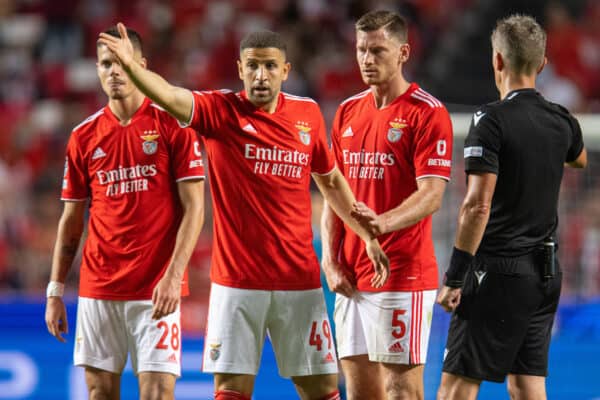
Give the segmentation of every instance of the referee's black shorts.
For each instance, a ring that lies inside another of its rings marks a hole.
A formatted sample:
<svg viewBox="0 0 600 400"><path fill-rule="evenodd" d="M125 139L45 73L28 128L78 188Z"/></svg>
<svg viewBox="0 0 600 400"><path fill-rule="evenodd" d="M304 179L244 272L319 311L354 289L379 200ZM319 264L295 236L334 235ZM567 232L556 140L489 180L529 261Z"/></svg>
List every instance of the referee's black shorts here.
<svg viewBox="0 0 600 400"><path fill-rule="evenodd" d="M548 353L554 316L558 305L561 287L561 273L549 280L542 278L542 263L535 254L511 258L477 257L473 269L467 276L459 305L452 317L447 342L443 368L444 372L480 380L503 382L508 374L518 374L540 376L547 376Z"/></svg>

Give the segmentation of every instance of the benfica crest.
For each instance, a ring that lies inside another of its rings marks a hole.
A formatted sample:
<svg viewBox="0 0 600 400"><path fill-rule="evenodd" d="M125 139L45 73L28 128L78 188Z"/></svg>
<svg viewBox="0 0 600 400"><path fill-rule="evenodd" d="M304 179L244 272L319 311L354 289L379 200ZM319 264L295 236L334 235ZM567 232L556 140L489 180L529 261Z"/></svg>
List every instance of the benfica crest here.
<svg viewBox="0 0 600 400"><path fill-rule="evenodd" d="M215 361L220 357L221 353L221 349L220 351L221 345L220 343L211 343L210 345L209 343L210 349L209 353L210 359L213 361Z"/></svg>
<svg viewBox="0 0 600 400"><path fill-rule="evenodd" d="M144 141L142 145L142 148L145 154L150 155L155 154L157 150L158 146L156 140L160 137L154 129L149 131L144 131L144 135L140 136Z"/></svg>
<svg viewBox="0 0 600 400"><path fill-rule="evenodd" d="M407 124L395 121L389 123L391 127L388 131L387 135L387 139L391 142L394 143L400 140L401 137L403 133L402 129L406 127L408 125Z"/></svg>
<svg viewBox="0 0 600 400"><path fill-rule="evenodd" d="M302 143L308 146L309 145L311 141L311 137L310 132L312 128L310 128L307 124L302 122L298 122L295 126L299 131L298 132L300 140Z"/></svg>

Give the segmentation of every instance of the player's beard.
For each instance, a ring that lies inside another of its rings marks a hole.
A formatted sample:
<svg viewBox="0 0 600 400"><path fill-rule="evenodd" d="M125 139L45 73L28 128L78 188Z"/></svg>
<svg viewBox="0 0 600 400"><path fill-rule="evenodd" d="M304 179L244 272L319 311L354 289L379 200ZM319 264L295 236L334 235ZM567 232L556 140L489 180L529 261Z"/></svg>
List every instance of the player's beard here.
<svg viewBox="0 0 600 400"><path fill-rule="evenodd" d="M251 102L256 105L261 105L271 103L275 97L274 93L272 89L268 87L262 87L263 91L259 94L256 90L256 88L251 88L248 96Z"/></svg>

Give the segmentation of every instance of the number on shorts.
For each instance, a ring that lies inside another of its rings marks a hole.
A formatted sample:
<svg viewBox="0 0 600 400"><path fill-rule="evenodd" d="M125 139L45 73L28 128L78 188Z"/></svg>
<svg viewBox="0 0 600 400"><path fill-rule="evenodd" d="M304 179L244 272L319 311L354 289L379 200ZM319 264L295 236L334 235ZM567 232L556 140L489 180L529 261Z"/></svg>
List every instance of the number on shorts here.
<svg viewBox="0 0 600 400"><path fill-rule="evenodd" d="M317 347L317 351L321 351L323 341L320 334L317 331L318 324L317 321L313 321L312 324L311 331L309 339L309 345ZM321 328L323 334L327 340L327 348L330 349L332 348L332 341L331 332L328 320L323 320Z"/></svg>
<svg viewBox="0 0 600 400"><path fill-rule="evenodd" d="M170 332L171 334L170 345L173 350L178 350L180 345L179 332L179 327L176 323L172 323L170 331L168 323L164 321L160 321L157 326L158 328L163 330L162 336L156 346L156 349L169 349L169 342L168 337Z"/></svg>
<svg viewBox="0 0 600 400"><path fill-rule="evenodd" d="M397 309L393 311L392 324L393 329L392 330L392 336L397 339L401 338L405 335L406 331L406 326L405 322L400 317L405 314L407 310Z"/></svg>

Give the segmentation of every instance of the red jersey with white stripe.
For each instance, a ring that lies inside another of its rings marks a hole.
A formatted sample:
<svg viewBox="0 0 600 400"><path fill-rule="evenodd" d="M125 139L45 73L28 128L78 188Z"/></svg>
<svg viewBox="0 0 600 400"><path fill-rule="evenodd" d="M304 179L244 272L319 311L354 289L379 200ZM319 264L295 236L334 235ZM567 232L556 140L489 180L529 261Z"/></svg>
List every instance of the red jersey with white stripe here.
<svg viewBox="0 0 600 400"><path fill-rule="evenodd" d="M209 164L209 173L214 211L214 241L210 280L221 285L247 289L280 290L306 290L320 287L320 274L318 262L312 246L310 183L311 173L327 174L333 171L334 163L328 148L323 118L318 105L311 99L280 93L275 113L270 114L254 106L243 92L224 91L194 92L194 106L190 125L204 137Z"/></svg>
<svg viewBox="0 0 600 400"><path fill-rule="evenodd" d="M417 180L428 177L437 177L448 180L450 176L452 149L452 127L448 112L441 102L413 83L406 92L397 98L388 106L380 110L376 108L375 101L370 89L345 100L337 110L332 131L332 147L337 164L347 179L357 199L363 202L379 214L398 206L417 189ZM363 241L351 231L345 228L340 256L341 263L353 271L359 290L369 291L412 290L437 289L438 281L437 266L431 234L431 215L412 226L379 237L379 241L390 260L391 273L388 281L381 289L373 289L370 284L373 269L365 251Z"/></svg>
<svg viewBox="0 0 600 400"><path fill-rule="evenodd" d="M180 128L176 120L146 98L127 126L121 126L118 119L107 106L90 117L74 129L68 143L61 198L65 201L84 201L90 198L89 211L88 234L83 251L80 279L79 296L111 300L136 300L151 299L152 292L170 262L182 213L176 182L188 179L204 179L204 169L198 139L193 130ZM182 295L188 295L187 270L182 282Z"/></svg>

